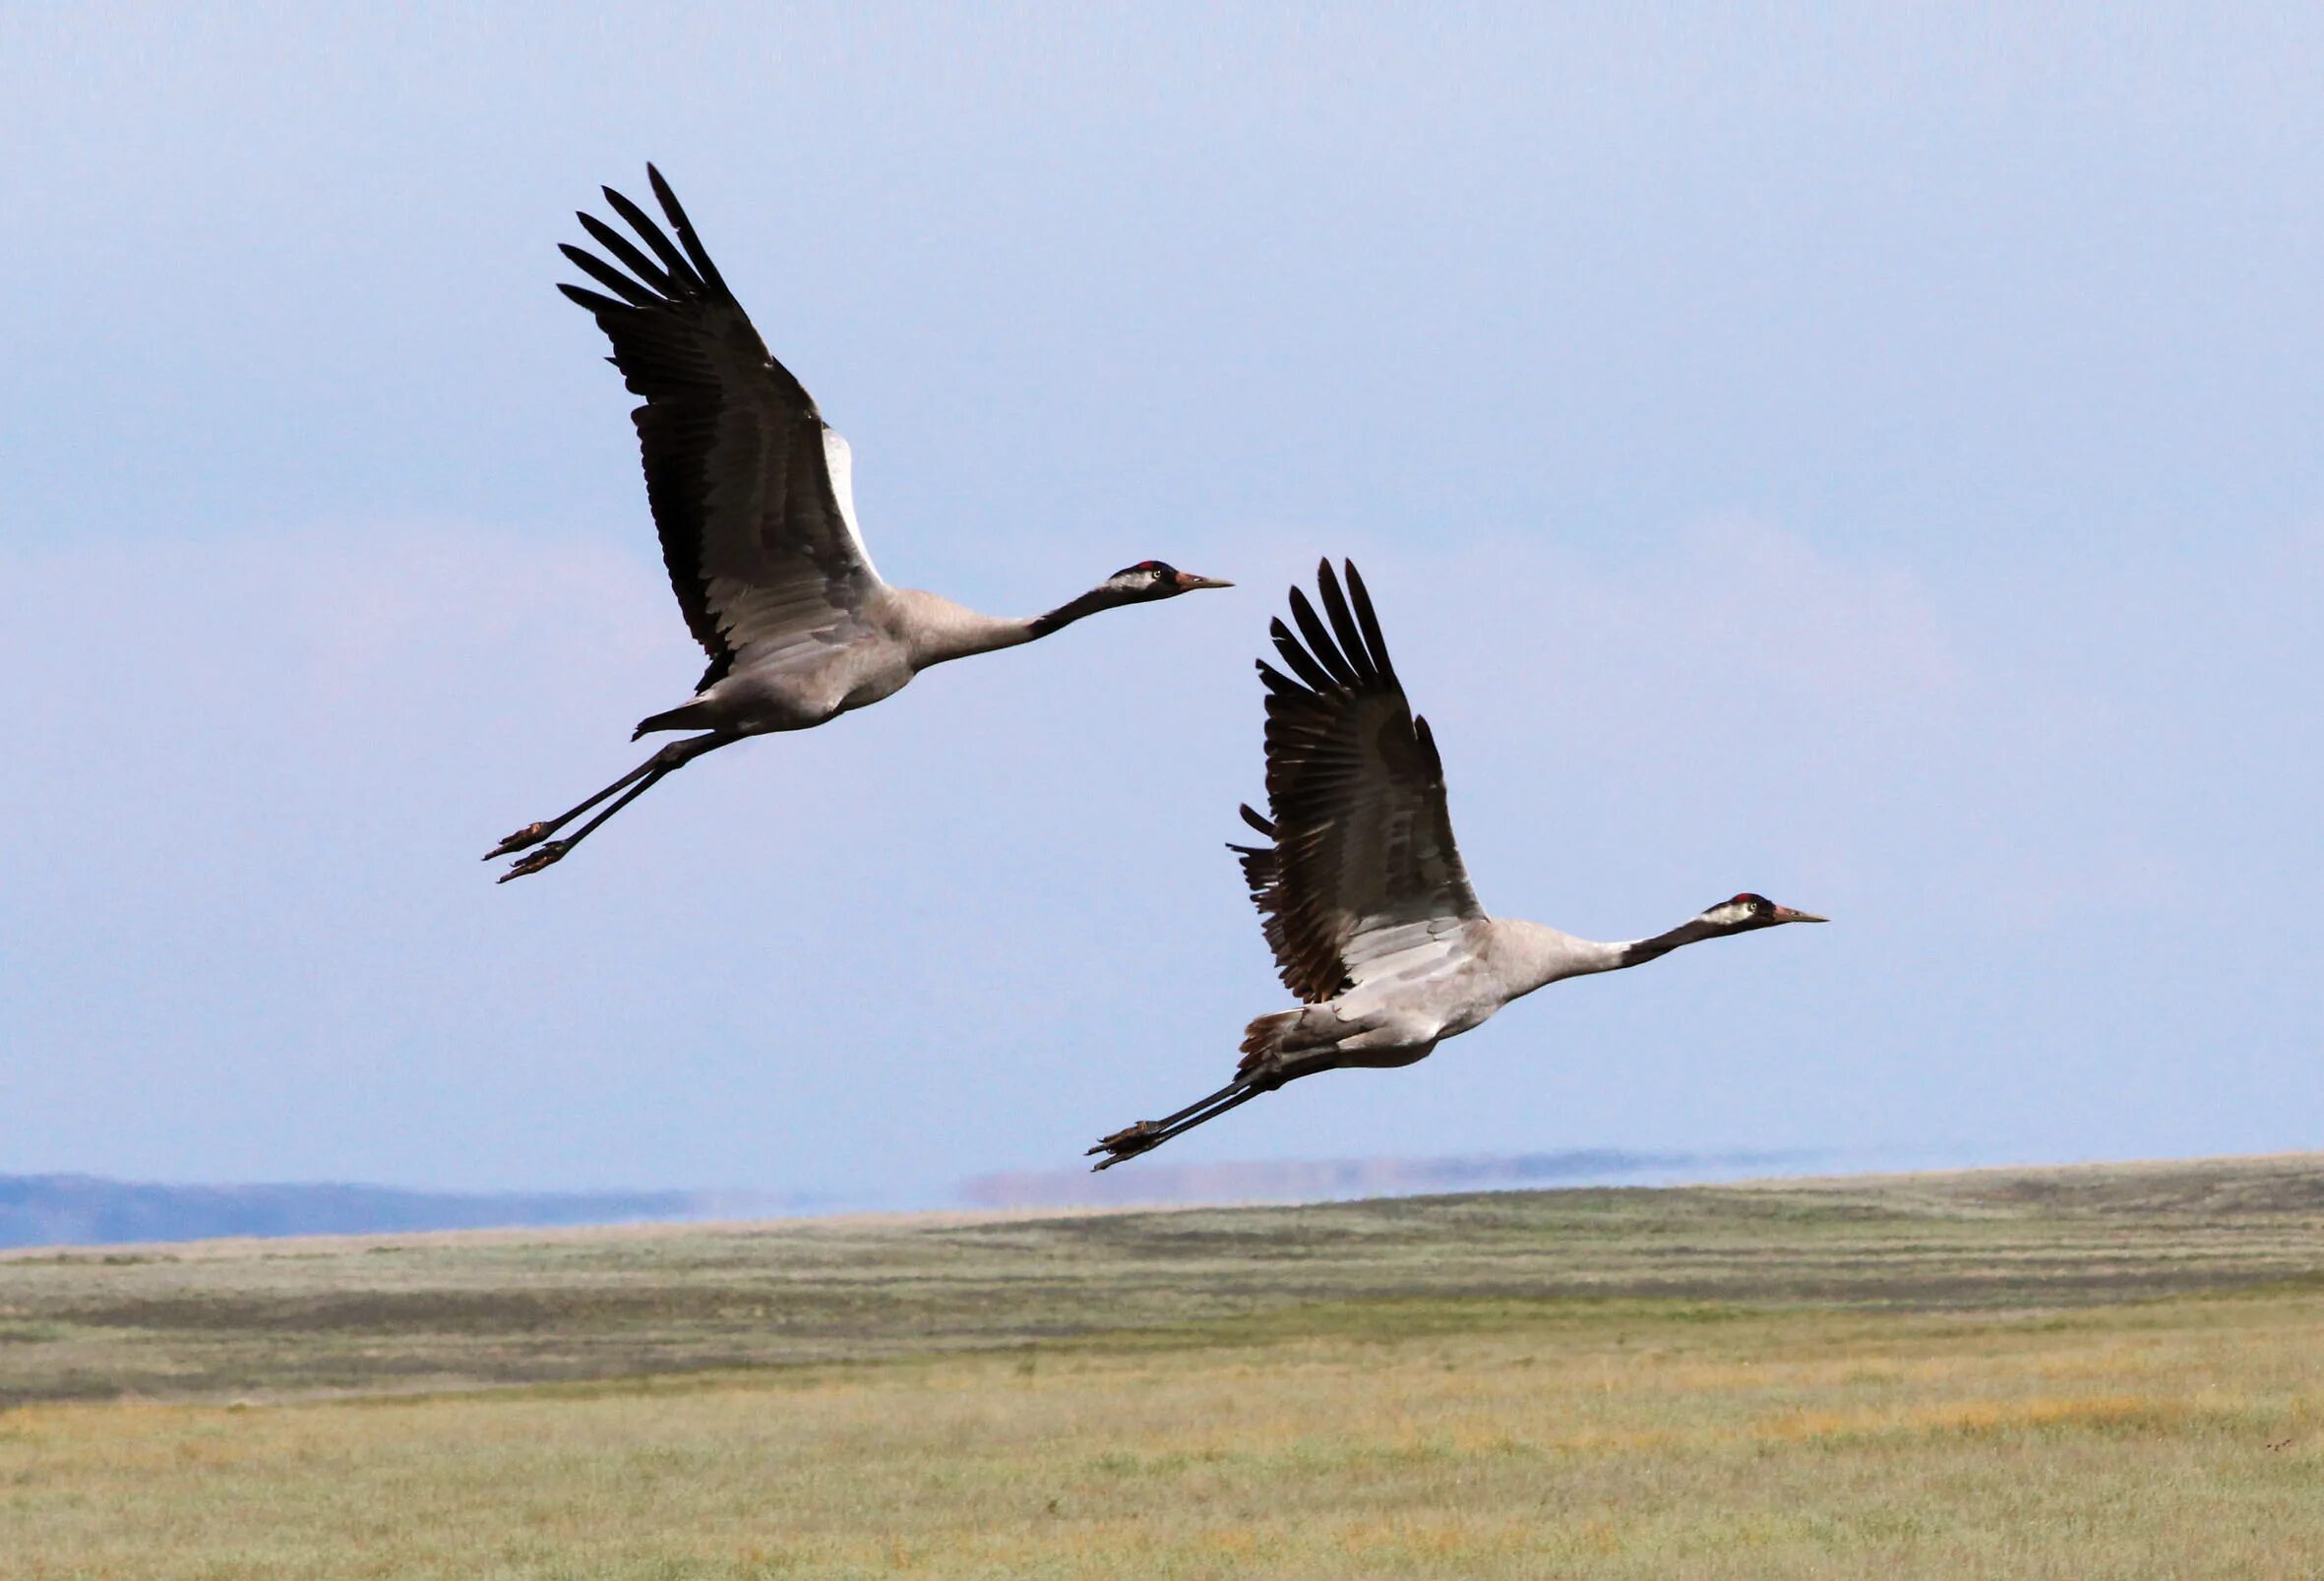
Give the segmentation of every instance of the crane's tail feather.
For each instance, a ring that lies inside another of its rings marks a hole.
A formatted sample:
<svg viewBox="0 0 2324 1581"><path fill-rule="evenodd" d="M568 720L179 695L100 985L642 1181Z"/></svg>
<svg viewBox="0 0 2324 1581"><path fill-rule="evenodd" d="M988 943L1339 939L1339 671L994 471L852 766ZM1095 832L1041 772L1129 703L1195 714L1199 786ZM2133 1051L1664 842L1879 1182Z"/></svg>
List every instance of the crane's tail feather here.
<svg viewBox="0 0 2324 1581"><path fill-rule="evenodd" d="M1261 1014L1250 1022L1240 1046L1239 1077L1247 1078L1274 1064L1295 1046L1296 1037L1307 1014L1304 1008Z"/></svg>
<svg viewBox="0 0 2324 1581"><path fill-rule="evenodd" d="M675 708L651 715L639 722L631 740L636 741L647 733L698 729L713 727L715 722L708 714L699 698Z"/></svg>

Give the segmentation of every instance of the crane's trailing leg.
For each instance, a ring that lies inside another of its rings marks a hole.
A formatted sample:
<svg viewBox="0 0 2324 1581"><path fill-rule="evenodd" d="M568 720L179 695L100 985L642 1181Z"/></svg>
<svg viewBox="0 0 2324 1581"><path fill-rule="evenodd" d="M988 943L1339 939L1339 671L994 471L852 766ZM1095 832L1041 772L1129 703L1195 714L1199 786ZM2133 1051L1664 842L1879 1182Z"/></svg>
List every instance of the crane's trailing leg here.
<svg viewBox="0 0 2324 1581"><path fill-rule="evenodd" d="M1106 1154L1091 1170L1100 1171L1147 1151L1282 1084L1279 1078L1241 1078L1225 1087L1158 1121L1142 1121L1108 1135L1086 1151L1085 1155Z"/></svg>
<svg viewBox="0 0 2324 1581"><path fill-rule="evenodd" d="M533 821L505 838L482 859L490 861L524 850L544 840L558 828L652 771L656 764L654 759L648 760L555 820Z"/></svg>
<svg viewBox="0 0 2324 1581"><path fill-rule="evenodd" d="M558 862L590 833L666 775L700 756L742 738L728 732L712 732L666 745L633 770L553 820L533 822L511 834L483 858L486 862L538 846L515 864L497 882L536 873ZM568 838L554 841L548 836L610 798L618 798Z"/></svg>

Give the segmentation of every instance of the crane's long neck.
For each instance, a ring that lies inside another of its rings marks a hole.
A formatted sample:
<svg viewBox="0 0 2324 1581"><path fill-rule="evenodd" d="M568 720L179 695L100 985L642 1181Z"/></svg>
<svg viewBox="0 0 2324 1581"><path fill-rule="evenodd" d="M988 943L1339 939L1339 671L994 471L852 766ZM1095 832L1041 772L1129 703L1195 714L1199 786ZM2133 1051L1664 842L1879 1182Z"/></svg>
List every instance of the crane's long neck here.
<svg viewBox="0 0 2324 1581"><path fill-rule="evenodd" d="M1646 963L1683 945L1725 936L1734 931L1731 927L1698 916L1663 934L1646 939L1624 943L1611 946L1619 953L1612 969L1626 968Z"/></svg>
<svg viewBox="0 0 2324 1581"><path fill-rule="evenodd" d="M1542 925L1517 919L1495 918L1490 924L1492 967L1507 997L1512 999L1563 978L1611 970L1621 964L1617 957L1624 945L1581 939Z"/></svg>
<svg viewBox="0 0 2324 1581"><path fill-rule="evenodd" d="M1030 640L1027 620L987 615L937 596L912 590L897 590L893 597L903 616L894 629L909 643L914 670L967 656L1016 645Z"/></svg>
<svg viewBox="0 0 2324 1581"><path fill-rule="evenodd" d="M1052 610L1018 623L1025 633L1019 640L1029 640L1048 636L1088 615L1126 603L1120 589L1109 584L1102 584Z"/></svg>
<svg viewBox="0 0 2324 1581"><path fill-rule="evenodd" d="M1512 998L1569 977L1629 968L1657 958L1682 945L1726 935L1731 930L1699 916L1664 934L1637 941L1602 942L1583 939L1538 924L1515 919L1493 919L1493 954L1498 975Z"/></svg>
<svg viewBox="0 0 2324 1581"><path fill-rule="evenodd" d="M1129 602L1116 587L1102 585L1051 611L1032 617L990 616L932 594L896 588L890 595L901 607L917 668L1018 645L1049 635L1092 613Z"/></svg>

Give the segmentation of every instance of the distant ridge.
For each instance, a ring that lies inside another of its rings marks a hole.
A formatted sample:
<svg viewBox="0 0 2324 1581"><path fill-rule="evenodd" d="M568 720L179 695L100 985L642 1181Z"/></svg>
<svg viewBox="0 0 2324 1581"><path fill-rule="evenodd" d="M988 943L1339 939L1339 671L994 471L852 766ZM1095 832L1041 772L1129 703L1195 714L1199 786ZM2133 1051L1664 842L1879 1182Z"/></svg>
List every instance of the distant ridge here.
<svg viewBox="0 0 2324 1581"><path fill-rule="evenodd" d="M232 1186L180 1186L122 1182L78 1175L0 1176L0 1248L248 1237L381 1233L503 1227L557 1227L734 1216L807 1206L753 1196L690 1191L451 1193L344 1184L278 1184Z"/></svg>
<svg viewBox="0 0 2324 1581"><path fill-rule="evenodd" d="M128 1182L75 1174L0 1175L0 1249L319 1235L370 1235L493 1228L559 1228L909 1209L937 1204L847 1200L813 1194L685 1189L579 1192L455 1192L345 1184L177 1185ZM1153 1165L1095 1176L1079 1168L985 1174L961 1183L951 1202L967 1208L1044 1208L1137 1203L1244 1203L1340 1199L1546 1186L1702 1184L1758 1174L1794 1172L1832 1162L1832 1151L1638 1152L1615 1149L1578 1149L1518 1155Z"/></svg>
<svg viewBox="0 0 2324 1581"><path fill-rule="evenodd" d="M1247 1202L1312 1200L1557 1185L1702 1183L1768 1171L1803 1169L1832 1160L1831 1151L1638 1152L1615 1149L1575 1149L1532 1154L1406 1159L1390 1158L1169 1165L1145 1163L1101 1176L1082 1169L995 1173L976 1177L961 1185L961 1203L980 1207L1076 1206L1138 1202Z"/></svg>

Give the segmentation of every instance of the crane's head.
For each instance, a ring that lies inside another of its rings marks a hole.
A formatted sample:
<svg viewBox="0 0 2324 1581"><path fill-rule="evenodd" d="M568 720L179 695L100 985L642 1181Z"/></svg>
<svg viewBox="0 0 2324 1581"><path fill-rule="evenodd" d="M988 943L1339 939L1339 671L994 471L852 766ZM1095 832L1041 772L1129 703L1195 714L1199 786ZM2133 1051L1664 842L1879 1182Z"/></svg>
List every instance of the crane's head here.
<svg viewBox="0 0 2324 1581"><path fill-rule="evenodd" d="M1031 638L1045 637L1073 622L1100 611L1170 598L1195 589L1229 587L1232 582L1181 572L1163 562L1148 560L1119 571L1086 593L1031 621L1028 626Z"/></svg>
<svg viewBox="0 0 2324 1581"><path fill-rule="evenodd" d="M1737 933L1791 923L1820 923L1828 921L1826 917L1779 905L1756 893L1743 892L1708 909L1699 918L1700 922L1721 933Z"/></svg>
<svg viewBox="0 0 2324 1581"><path fill-rule="evenodd" d="M1232 586L1230 581L1184 573L1163 562L1148 559L1117 572L1101 584L1101 588L1123 603L1158 600L1204 588L1222 588Z"/></svg>

